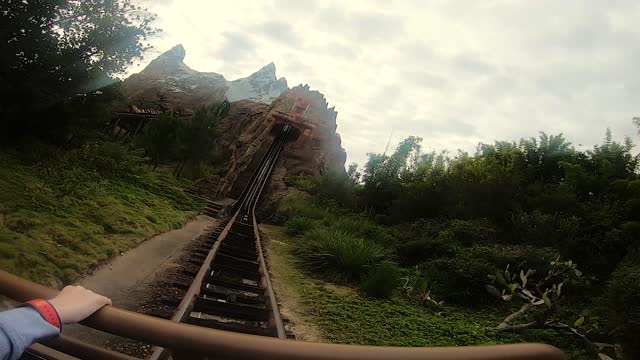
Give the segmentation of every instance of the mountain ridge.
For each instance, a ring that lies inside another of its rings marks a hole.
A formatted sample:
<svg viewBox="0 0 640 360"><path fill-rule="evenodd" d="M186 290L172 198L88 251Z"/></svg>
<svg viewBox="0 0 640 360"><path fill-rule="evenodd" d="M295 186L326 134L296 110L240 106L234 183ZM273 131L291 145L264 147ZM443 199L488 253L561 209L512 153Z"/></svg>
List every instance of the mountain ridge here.
<svg viewBox="0 0 640 360"><path fill-rule="evenodd" d="M228 80L221 74L213 72L202 72L194 70L184 63L186 52L182 45L178 44L156 58L140 72L132 75L123 81L122 90L128 101L141 108L153 107L160 99L168 99L170 109L192 111L198 107L213 102L220 102L224 100L235 101L246 99L268 104L277 98L285 91L289 89L286 78L277 78L275 65L272 61L247 77L233 80Z"/></svg>

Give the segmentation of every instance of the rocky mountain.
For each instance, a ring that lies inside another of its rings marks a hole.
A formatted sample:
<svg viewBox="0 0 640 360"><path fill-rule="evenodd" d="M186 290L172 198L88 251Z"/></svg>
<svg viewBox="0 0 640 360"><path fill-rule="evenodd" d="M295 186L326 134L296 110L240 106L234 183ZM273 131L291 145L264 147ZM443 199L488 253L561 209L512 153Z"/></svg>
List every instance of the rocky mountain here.
<svg viewBox="0 0 640 360"><path fill-rule="evenodd" d="M184 62L186 52L182 45L177 45L152 61L143 71L128 78L122 83L122 90L129 103L142 109L155 106L160 102L164 102L168 108L190 112L200 106L213 102L220 102L226 98L230 101L235 101L247 99L269 104L288 88L286 78L276 78L276 68L272 62L248 77L231 81L226 80L223 75L211 72L199 72L188 67Z"/></svg>
<svg viewBox="0 0 640 360"><path fill-rule="evenodd" d="M226 175L220 179L207 179L201 183L206 189L201 193L209 197L238 196L280 127L287 123L296 126L274 169L270 189L276 192L286 188L284 178L297 175L312 175L317 176L330 172L345 172L346 153L342 147L336 124L337 113L334 108L329 108L326 100L320 92L311 90L308 85L300 85L289 89L284 78L276 79L275 65L270 63L249 77L228 82L221 74L194 71L184 64L185 49L178 45L151 62L141 73L132 75L122 83L122 89L127 107L141 110L152 109L157 112L159 102L167 110L181 110L188 113L203 105L228 99L231 104L226 116L219 121L220 144L226 152L229 166Z"/></svg>
<svg viewBox="0 0 640 360"><path fill-rule="evenodd" d="M235 101L247 99L269 104L288 89L287 82L284 77L277 79L275 74L276 68L272 62L250 76L245 78L235 80L227 83L229 87L225 95L229 101Z"/></svg>

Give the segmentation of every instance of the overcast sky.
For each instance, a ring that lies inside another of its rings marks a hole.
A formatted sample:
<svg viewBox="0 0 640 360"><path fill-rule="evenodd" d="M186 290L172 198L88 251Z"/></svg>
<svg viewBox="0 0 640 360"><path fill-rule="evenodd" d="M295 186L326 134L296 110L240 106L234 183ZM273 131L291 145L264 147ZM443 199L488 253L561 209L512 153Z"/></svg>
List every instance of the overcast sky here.
<svg viewBox="0 0 640 360"><path fill-rule="evenodd" d="M585 149L601 141L608 126L619 141L627 134L640 143L631 119L640 113L640 2L635 0L518 1L464 0L427 1L279 0L265 1L149 0L151 10L158 14L158 25L164 32L152 42L155 48L142 65L180 42L186 49L186 64L196 70L221 73L229 80L247 76L273 60L279 77L285 76L290 87L303 82L322 92L338 112L338 129L350 162L364 163L367 152L382 152L393 129L392 146L408 135L424 137L423 148L473 151L477 143L536 136L538 132L564 133L577 148Z"/></svg>

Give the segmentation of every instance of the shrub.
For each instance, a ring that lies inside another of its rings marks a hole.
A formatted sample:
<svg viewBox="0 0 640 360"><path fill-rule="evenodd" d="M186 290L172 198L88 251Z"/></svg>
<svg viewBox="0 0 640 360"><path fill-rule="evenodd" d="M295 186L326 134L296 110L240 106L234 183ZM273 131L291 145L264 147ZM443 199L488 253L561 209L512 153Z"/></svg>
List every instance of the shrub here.
<svg viewBox="0 0 640 360"><path fill-rule="evenodd" d="M306 192L310 194L315 194L317 191L319 181L316 177L310 176L293 176L285 179L286 184L295 188L302 191Z"/></svg>
<svg viewBox="0 0 640 360"><path fill-rule="evenodd" d="M312 231L294 245L293 251L298 257L302 266L308 270L330 280L342 283L358 282L366 276L373 265L378 264L387 257L389 251L377 244L334 229L320 228Z"/></svg>
<svg viewBox="0 0 640 360"><path fill-rule="evenodd" d="M640 358L640 345L637 341L637 336L640 332L640 256L637 254L630 254L618 266L612 274L605 291L605 301L610 312L609 317L613 323L612 324L618 331L618 336L623 345L625 354L630 359L635 359Z"/></svg>
<svg viewBox="0 0 640 360"><path fill-rule="evenodd" d="M459 248L454 256L434 259L426 263L428 275L433 282L434 295L449 302L458 303L479 303L490 299L484 288L488 274L494 274L496 268L505 268L508 264L515 265L520 268L529 268L539 271L544 271L549 261L553 260L557 254L550 249L521 246L493 245L481 245L467 248Z"/></svg>
<svg viewBox="0 0 640 360"><path fill-rule="evenodd" d="M278 204L277 209L277 217L287 219L295 217L303 217L311 219L322 219L326 215L324 211L314 206L312 197L307 193L301 191L289 189L277 201Z"/></svg>
<svg viewBox="0 0 640 360"><path fill-rule="evenodd" d="M390 298L400 285L400 269L395 265L388 262L384 262L376 267L371 274L361 285L362 290L369 296L380 298Z"/></svg>
<svg viewBox="0 0 640 360"><path fill-rule="evenodd" d="M554 246L575 238L580 228L580 219L574 216L566 216L559 213L551 214L547 214L536 210L530 213L522 213L512 214L510 220L510 224L516 240L530 244L547 246L551 245Z"/></svg>
<svg viewBox="0 0 640 360"><path fill-rule="evenodd" d="M442 236L449 235L456 242L461 244L470 245L482 243L490 243L495 242L496 235L496 231L491 223L486 219L463 220L459 219L453 219L448 223L446 228L442 231L446 233L440 235Z"/></svg>
<svg viewBox="0 0 640 360"><path fill-rule="evenodd" d="M455 255L457 248L450 240L439 237L424 236L423 238L398 244L396 248L399 256L406 264L416 265L432 258L445 257L449 257Z"/></svg>
<svg viewBox="0 0 640 360"><path fill-rule="evenodd" d="M311 219L300 217L294 217L285 222L286 234L294 236L300 235L310 230L315 226L315 222Z"/></svg>
<svg viewBox="0 0 640 360"><path fill-rule="evenodd" d="M337 216L327 225L335 229L346 232L357 237L376 242L383 245L391 246L393 242L393 237L390 230L384 227L378 225L371 220L361 215L342 214Z"/></svg>

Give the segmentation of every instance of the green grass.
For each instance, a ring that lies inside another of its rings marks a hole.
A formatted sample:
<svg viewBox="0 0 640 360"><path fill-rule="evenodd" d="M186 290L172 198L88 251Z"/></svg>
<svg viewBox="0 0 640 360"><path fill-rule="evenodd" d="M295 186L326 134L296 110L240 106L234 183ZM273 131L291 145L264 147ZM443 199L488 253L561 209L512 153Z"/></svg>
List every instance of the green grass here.
<svg viewBox="0 0 640 360"><path fill-rule="evenodd" d="M336 343L388 346L446 346L479 345L530 342L548 343L562 348L571 354L572 359L584 358L575 344L560 337L553 331L534 331L524 334L500 333L493 328L509 313L510 309L503 307L471 308L445 305L441 308L433 308L415 305L396 297L390 300L370 298L350 287L333 285L304 273L292 250L294 243L302 240L287 236L284 228L270 225L261 225L261 230L265 231L273 241L270 241L269 256L272 275L282 281L297 298L298 310L303 321L312 321L320 332L325 341Z"/></svg>
<svg viewBox="0 0 640 360"><path fill-rule="evenodd" d="M368 275L374 266L381 263L389 253L386 249L377 244L338 230L321 227L304 234L295 244L293 251L304 268L313 273L322 274L326 278L341 283L350 283L360 281Z"/></svg>
<svg viewBox="0 0 640 360"><path fill-rule="evenodd" d="M16 155L2 152L0 156L0 269L40 282L56 285L71 282L89 269L114 256L135 246L147 238L161 232L180 227L196 214L199 204L179 190L184 184L174 179L171 175L144 171L129 177L89 177L79 176L72 182L73 193L61 193L61 183L72 173L68 170L52 173L43 173L41 164L22 161ZM84 169L73 169L78 175L88 171Z"/></svg>

